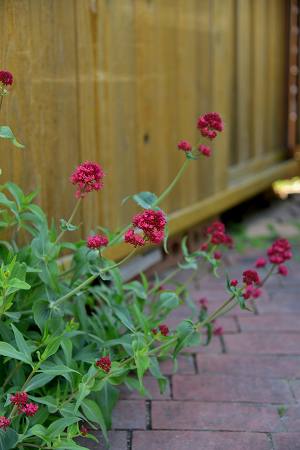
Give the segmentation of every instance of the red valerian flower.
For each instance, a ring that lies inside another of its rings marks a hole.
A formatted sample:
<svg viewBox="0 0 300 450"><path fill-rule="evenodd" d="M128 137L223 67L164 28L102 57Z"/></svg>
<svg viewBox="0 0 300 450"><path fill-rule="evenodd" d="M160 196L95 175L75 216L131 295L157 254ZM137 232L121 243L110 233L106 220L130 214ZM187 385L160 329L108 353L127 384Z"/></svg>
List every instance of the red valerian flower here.
<svg viewBox="0 0 300 450"><path fill-rule="evenodd" d="M91 249L99 249L99 248L107 246L108 242L108 238L106 236L102 235L98 234L100 235L89 236L87 240L87 247Z"/></svg>
<svg viewBox="0 0 300 450"><path fill-rule="evenodd" d="M81 435L85 437L86 435L87 437L88 431L88 430L83 424L80 428L80 431Z"/></svg>
<svg viewBox="0 0 300 450"><path fill-rule="evenodd" d="M158 326L158 328L160 332L163 336L167 336L169 333L169 329L167 325L166 324L162 324Z"/></svg>
<svg viewBox="0 0 300 450"><path fill-rule="evenodd" d="M230 284L231 286L236 287L238 284L238 280L236 279L232 279L230 282Z"/></svg>
<svg viewBox="0 0 300 450"><path fill-rule="evenodd" d="M288 274L288 269L284 264L283 266L282 264L278 266L278 274L282 275L283 276L287 276Z"/></svg>
<svg viewBox="0 0 300 450"><path fill-rule="evenodd" d="M222 326L218 326L214 328L213 331L213 335L216 336L222 336L224 334L224 330Z"/></svg>
<svg viewBox="0 0 300 450"><path fill-rule="evenodd" d="M16 392L16 393L11 395L10 398L11 403L20 408L21 407L25 405L28 401L28 394L25 392Z"/></svg>
<svg viewBox="0 0 300 450"><path fill-rule="evenodd" d="M260 289L255 287L252 285L247 285L244 292L243 297L246 301L247 300L251 298L255 298L255 299L261 296L261 291Z"/></svg>
<svg viewBox="0 0 300 450"><path fill-rule="evenodd" d="M136 233L135 233L134 229L130 228L132 229L127 230L124 236L124 241L127 243L134 245L134 247L143 246L146 244L146 243L143 237Z"/></svg>
<svg viewBox="0 0 300 450"><path fill-rule="evenodd" d="M93 191L100 191L103 187L103 183L104 173L100 165L94 162L86 161L78 166L71 176L70 180L72 184L77 185L76 197L80 198L84 197L86 193Z"/></svg>
<svg viewBox="0 0 300 450"><path fill-rule="evenodd" d="M230 248L232 248L233 242L232 238L227 234L225 230L225 226L222 222L218 221L214 221L208 228L207 227L206 234L210 236L210 243L214 245L225 245Z"/></svg>
<svg viewBox="0 0 300 450"><path fill-rule="evenodd" d="M143 245L148 241L154 244L158 244L162 242L164 238L164 230L166 223L166 219L163 213L159 210L154 210L148 209L134 216L132 223L134 227L139 229L139 230L143 231L143 236L141 237L135 233L135 229L130 229L125 233L124 238L125 242L133 244L134 246Z"/></svg>
<svg viewBox="0 0 300 450"><path fill-rule="evenodd" d="M158 331L156 330L158 329L154 328L150 331L155 335L156 335Z"/></svg>
<svg viewBox="0 0 300 450"><path fill-rule="evenodd" d="M206 252L208 249L208 243L203 243L202 245L201 243L200 250Z"/></svg>
<svg viewBox="0 0 300 450"><path fill-rule="evenodd" d="M105 356L107 357L102 357L98 360L96 362L96 366L100 368L105 372L108 373L110 371L111 367L111 361L109 356Z"/></svg>
<svg viewBox="0 0 300 450"><path fill-rule="evenodd" d="M209 309L208 308L208 299L205 297L201 298L200 297L199 302L200 306L205 310Z"/></svg>
<svg viewBox="0 0 300 450"><path fill-rule="evenodd" d="M26 405L21 408L21 410L26 416L30 417L34 416L37 412L39 408L40 407L36 404L32 403L27 403Z"/></svg>
<svg viewBox="0 0 300 450"><path fill-rule="evenodd" d="M253 270L250 269L243 272L243 281L246 285L259 284L260 284L260 279L258 273L254 270Z"/></svg>
<svg viewBox="0 0 300 450"><path fill-rule="evenodd" d="M267 262L265 258L261 257L257 259L255 265L256 268L262 268L266 266Z"/></svg>
<svg viewBox="0 0 300 450"><path fill-rule="evenodd" d="M222 257L222 253L219 251L215 251L214 253L214 257L216 260L220 260Z"/></svg>
<svg viewBox="0 0 300 450"><path fill-rule="evenodd" d="M212 152L211 148L205 145L201 144L200 144L198 148L199 152L203 155L207 157L210 157Z"/></svg>
<svg viewBox="0 0 300 450"><path fill-rule="evenodd" d="M7 86L8 85L12 85L13 83L13 76L11 72L2 70L0 72L0 81L3 85Z"/></svg>
<svg viewBox="0 0 300 450"><path fill-rule="evenodd" d="M3 429L5 432L8 426L9 427L11 423L11 420L10 419L5 417L6 416L0 416L0 429Z"/></svg>
<svg viewBox="0 0 300 450"><path fill-rule="evenodd" d="M217 136L217 132L222 132L224 128L223 122L220 115L215 112L211 112L213 113L207 113L199 117L197 123L197 127L200 131L203 137L208 137L209 139L213 139Z"/></svg>
<svg viewBox="0 0 300 450"><path fill-rule="evenodd" d="M288 240L286 239L281 238L276 240L268 250L267 252L269 259L272 264L281 264L288 260L292 258L291 246Z"/></svg>
<svg viewBox="0 0 300 450"><path fill-rule="evenodd" d="M185 152L188 152L192 151L192 145L186 140L182 140L178 143L177 147L179 147L177 148Z"/></svg>

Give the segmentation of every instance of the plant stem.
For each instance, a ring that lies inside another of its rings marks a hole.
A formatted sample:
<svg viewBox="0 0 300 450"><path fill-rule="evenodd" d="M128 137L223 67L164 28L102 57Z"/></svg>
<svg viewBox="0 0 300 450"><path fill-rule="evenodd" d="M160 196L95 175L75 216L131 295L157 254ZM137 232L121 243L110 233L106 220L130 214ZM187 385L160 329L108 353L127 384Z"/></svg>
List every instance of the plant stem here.
<svg viewBox="0 0 300 450"><path fill-rule="evenodd" d="M133 256L133 255L136 251L136 248L134 248L129 254L120 261L117 263L111 266L101 269L100 270L101 273L106 272L115 268L119 266L125 262Z"/></svg>
<svg viewBox="0 0 300 450"><path fill-rule="evenodd" d="M162 286L168 281L172 279L175 275L179 273L182 269L178 268L177 268L173 271L162 280L159 283L149 290L148 294L151 295L153 293Z"/></svg>
<svg viewBox="0 0 300 450"><path fill-rule="evenodd" d="M99 275L100 274L95 274L97 275L93 275L88 278L83 282L63 296L58 299L53 303L56 305L61 304L61 303L74 295L85 287L92 283Z"/></svg>
<svg viewBox="0 0 300 450"><path fill-rule="evenodd" d="M218 308L209 316L202 322L199 322L197 325L198 329L200 329L202 328L213 320L222 313L223 309L227 307L234 299L234 295L233 295L227 300Z"/></svg>
<svg viewBox="0 0 300 450"><path fill-rule="evenodd" d="M271 268L264 278L261 282L261 286L263 286L268 279L272 274L276 266L274 263Z"/></svg>
<svg viewBox="0 0 300 450"><path fill-rule="evenodd" d="M156 206L162 202L165 198L173 189L183 174L187 168L190 161L187 158L179 170L177 174L173 180L170 184L157 199L153 204L152 207Z"/></svg>
<svg viewBox="0 0 300 450"><path fill-rule="evenodd" d="M77 212L82 200L81 196L77 201L69 219L68 220L66 224L67 225L71 224ZM55 242L56 245L60 240L64 234L66 230L62 230L58 237L57 238Z"/></svg>

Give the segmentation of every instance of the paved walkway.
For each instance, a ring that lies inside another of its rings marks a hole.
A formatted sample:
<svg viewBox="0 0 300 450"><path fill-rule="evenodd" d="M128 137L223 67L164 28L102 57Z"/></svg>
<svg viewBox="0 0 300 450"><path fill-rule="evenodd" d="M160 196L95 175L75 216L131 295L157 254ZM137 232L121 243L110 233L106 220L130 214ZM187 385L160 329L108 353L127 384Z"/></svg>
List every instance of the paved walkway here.
<svg viewBox="0 0 300 450"><path fill-rule="evenodd" d="M124 391L114 414L113 425L115 430L110 433L112 450L300 450L300 262L293 260L288 278L273 277L267 285L262 297L256 303L256 314L235 310L218 322L224 327L225 333L223 337L214 337L209 347L192 349L179 359L179 369L177 374L173 375L171 363L163 363L163 370L169 380L169 386L163 397L159 393L154 379L146 377L145 383L152 395L152 400L140 398L138 394ZM191 296L195 301L204 296L208 298L211 310L226 299L222 279L216 279L206 276L201 280L196 280L190 287ZM246 255L231 257L231 264L227 269L232 276L240 277L243 270L252 266L259 252L249 250ZM170 327L185 316L184 306L180 312L175 313L169 321ZM102 445L92 443L90 449L102 450Z"/></svg>

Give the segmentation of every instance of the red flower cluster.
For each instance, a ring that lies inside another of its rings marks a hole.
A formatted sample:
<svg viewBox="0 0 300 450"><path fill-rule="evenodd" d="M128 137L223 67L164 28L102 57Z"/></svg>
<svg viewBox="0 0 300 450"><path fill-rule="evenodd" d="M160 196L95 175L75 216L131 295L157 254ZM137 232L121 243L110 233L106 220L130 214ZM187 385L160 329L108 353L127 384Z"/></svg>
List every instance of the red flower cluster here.
<svg viewBox="0 0 300 450"><path fill-rule="evenodd" d="M87 161L78 166L71 176L70 180L72 184L77 185L76 198L84 197L86 193L93 191L100 191L103 187L103 181L104 173L100 165L96 163Z"/></svg>
<svg viewBox="0 0 300 450"><path fill-rule="evenodd" d="M261 257L257 259L255 265L256 268L262 268L266 266L267 262L265 258Z"/></svg>
<svg viewBox="0 0 300 450"><path fill-rule="evenodd" d="M219 114L215 112L211 112L213 113L207 113L199 117L197 123L197 127L200 131L202 135L202 136L207 137L212 140L213 139L217 137L217 133L223 131L224 127L223 122Z"/></svg>
<svg viewBox="0 0 300 450"><path fill-rule="evenodd" d="M2 70L0 72L0 81L3 85L7 86L8 85L12 85L13 83L13 76L11 72Z"/></svg>
<svg viewBox="0 0 300 450"><path fill-rule="evenodd" d="M10 426L11 422L11 420L10 419L5 417L6 416L0 416L0 429L4 429L5 432L6 430L6 428Z"/></svg>
<svg viewBox="0 0 300 450"><path fill-rule="evenodd" d="M99 249L99 248L107 246L108 242L108 238L106 236L102 235L95 235L93 236L89 236L87 240L87 247L91 249Z"/></svg>
<svg viewBox="0 0 300 450"><path fill-rule="evenodd" d="M19 413L19 414L23 413L27 416L34 416L38 410L38 405L33 403L27 403L28 401L28 394L25 392L18 392L15 394L10 396L10 400L12 404L16 405Z"/></svg>
<svg viewBox="0 0 300 450"><path fill-rule="evenodd" d="M169 329L167 325L166 324L162 324L158 326L158 329L154 328L152 329L152 333L155 334L157 334L159 330L160 332L163 336L167 336L169 333Z"/></svg>
<svg viewBox="0 0 300 450"><path fill-rule="evenodd" d="M177 146L179 150L181 150L185 152L188 152L192 151L192 145L186 140L181 140L178 144Z"/></svg>
<svg viewBox="0 0 300 450"><path fill-rule="evenodd" d="M219 251L215 251L214 253L214 257L216 260L220 260L222 257L222 253Z"/></svg>
<svg viewBox="0 0 300 450"><path fill-rule="evenodd" d="M98 360L96 362L96 366L100 368L105 372L108 373L110 371L111 367L111 361L109 356L105 356L107 357L102 357Z"/></svg>
<svg viewBox="0 0 300 450"><path fill-rule="evenodd" d="M131 228L125 233L124 238L125 242L132 244L136 247L145 245L146 241L148 241L154 244L158 244L162 242L164 238L164 230L166 223L166 219L163 213L159 210L152 210L150 209L134 216L132 223L134 227L139 229L139 230L143 231L143 236L141 236L135 232L134 228Z"/></svg>
<svg viewBox="0 0 300 450"><path fill-rule="evenodd" d="M201 144L200 144L198 148L199 152L204 155L204 156L209 157L211 156L211 152L212 152L211 148L205 145Z"/></svg>
<svg viewBox="0 0 300 450"><path fill-rule="evenodd" d="M291 246L288 240L283 238L281 239L277 239L268 250L267 252L269 259L269 261L273 264L281 264L292 258Z"/></svg>
<svg viewBox="0 0 300 450"><path fill-rule="evenodd" d="M225 226L222 222L218 221L215 221L212 225L207 228L206 233L206 234L210 236L210 243L214 245L218 245L222 244L232 248L233 242L231 237L227 234L226 235Z"/></svg>
<svg viewBox="0 0 300 450"><path fill-rule="evenodd" d="M255 284L260 284L260 279L258 273L254 270L253 270L250 269L243 272L243 281L247 286Z"/></svg>
<svg viewBox="0 0 300 450"><path fill-rule="evenodd" d="M243 296L245 300L247 300L251 298L255 298L255 299L261 296L261 290L258 288L257 288L251 284L246 286Z"/></svg>
<svg viewBox="0 0 300 450"><path fill-rule="evenodd" d="M208 308L208 299L205 297L199 299L199 303L202 309L207 310Z"/></svg>
<svg viewBox="0 0 300 450"><path fill-rule="evenodd" d="M283 276L287 276L288 274L288 268L284 265L279 265L278 268L278 274L282 275Z"/></svg>
<svg viewBox="0 0 300 450"><path fill-rule="evenodd" d="M236 287L238 284L238 280L236 279L232 279L230 282L230 284L231 286Z"/></svg>

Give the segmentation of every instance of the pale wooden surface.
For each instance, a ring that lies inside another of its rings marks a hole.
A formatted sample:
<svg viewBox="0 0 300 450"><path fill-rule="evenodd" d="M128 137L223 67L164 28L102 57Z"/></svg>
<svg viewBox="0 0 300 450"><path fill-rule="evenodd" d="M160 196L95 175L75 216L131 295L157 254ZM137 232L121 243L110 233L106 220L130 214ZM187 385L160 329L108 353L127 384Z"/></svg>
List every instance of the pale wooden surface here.
<svg viewBox="0 0 300 450"><path fill-rule="evenodd" d="M25 153L14 149L7 143L0 141L0 166L3 170L2 181L13 179L27 190L40 188L39 201L52 217L68 217L74 203L73 190L68 177L79 162L88 159L100 162L106 172L105 189L99 194L92 194L84 200L79 219L84 223L84 234L98 225L117 227L128 222L135 209L132 202L120 207L122 198L137 191L148 190L160 193L173 177L183 161L183 155L175 148L178 140L185 138L197 143L199 135L195 127L197 116L206 111L218 109L224 118L226 131L213 143L214 157L196 162L169 199L161 206L175 217L182 217L188 209L188 214L182 223L187 227L192 221L190 211L225 194L231 195L230 186L234 180L242 180L245 172L254 186L256 176L266 169L269 162L274 165L286 155L287 23L288 12L286 0L4 0L0 1L0 24L1 32L0 67L14 72L16 83L1 112L1 122L10 124L20 140L26 144ZM201 217L211 213L211 207L201 213Z"/></svg>

